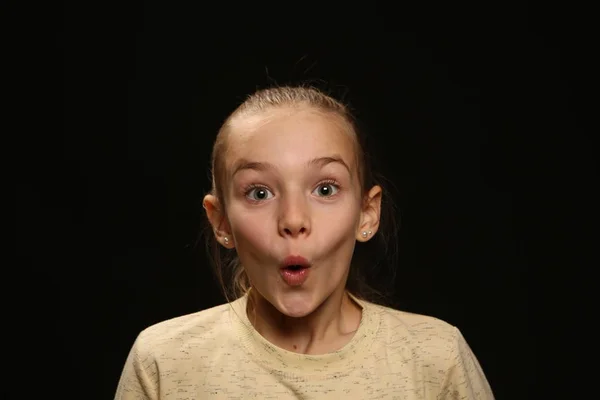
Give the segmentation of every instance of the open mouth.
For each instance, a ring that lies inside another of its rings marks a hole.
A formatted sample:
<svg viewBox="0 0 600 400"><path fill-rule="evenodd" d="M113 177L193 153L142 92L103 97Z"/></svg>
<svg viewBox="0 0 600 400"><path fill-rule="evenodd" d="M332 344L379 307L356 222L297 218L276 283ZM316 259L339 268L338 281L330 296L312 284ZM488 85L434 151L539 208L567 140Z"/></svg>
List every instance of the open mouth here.
<svg viewBox="0 0 600 400"><path fill-rule="evenodd" d="M288 256L284 261L280 272L283 279L289 286L299 286L303 284L308 278L310 269L310 264L308 260L300 256Z"/></svg>
<svg viewBox="0 0 600 400"><path fill-rule="evenodd" d="M290 265L286 267L285 268L285 269L293 271L298 271L302 269L307 268L307 267L300 265Z"/></svg>

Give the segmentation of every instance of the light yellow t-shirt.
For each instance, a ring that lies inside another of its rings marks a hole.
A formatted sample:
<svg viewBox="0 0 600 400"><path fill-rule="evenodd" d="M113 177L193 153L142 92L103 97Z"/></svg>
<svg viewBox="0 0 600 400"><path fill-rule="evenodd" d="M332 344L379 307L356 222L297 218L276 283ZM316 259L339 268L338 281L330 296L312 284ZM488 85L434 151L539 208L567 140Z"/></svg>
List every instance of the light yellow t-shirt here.
<svg viewBox="0 0 600 400"><path fill-rule="evenodd" d="M399 311L354 298L362 308L361 322L351 341L340 350L324 355L304 355L288 351L271 344L254 329L246 314L247 295L232 302L192 314L171 319L148 327L139 334L126 361L115 396L115 400L152 399L187 400L192 399L377 399L494 399L492 391L478 362L459 330L453 326L436 318Z"/></svg>

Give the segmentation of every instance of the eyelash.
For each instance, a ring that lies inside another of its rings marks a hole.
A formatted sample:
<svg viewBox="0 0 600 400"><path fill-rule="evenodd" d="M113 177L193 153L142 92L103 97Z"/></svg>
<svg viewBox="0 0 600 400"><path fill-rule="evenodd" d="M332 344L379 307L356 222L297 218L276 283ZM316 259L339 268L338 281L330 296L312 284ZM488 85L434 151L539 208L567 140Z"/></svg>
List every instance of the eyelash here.
<svg viewBox="0 0 600 400"><path fill-rule="evenodd" d="M248 196L252 190L257 189L264 189L270 191L270 190L267 186L260 184L253 184L246 185L243 190L244 195L250 202L255 203L259 203L265 200L256 200L248 198ZM330 185L335 186L338 192L330 196L327 196L323 198L334 197L341 189L339 182L333 179L326 179L321 181L317 184L315 188L324 185Z"/></svg>

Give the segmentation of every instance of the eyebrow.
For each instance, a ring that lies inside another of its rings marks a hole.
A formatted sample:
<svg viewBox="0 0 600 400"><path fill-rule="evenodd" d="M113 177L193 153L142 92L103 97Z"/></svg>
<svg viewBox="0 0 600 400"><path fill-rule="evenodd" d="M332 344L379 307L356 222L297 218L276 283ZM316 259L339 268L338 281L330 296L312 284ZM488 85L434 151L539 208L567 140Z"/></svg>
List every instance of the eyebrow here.
<svg viewBox="0 0 600 400"><path fill-rule="evenodd" d="M250 161L242 158L235 163L232 176L236 174L241 171L246 170L265 171L275 169L274 165L269 163L261 162ZM307 162L307 166L310 167L316 166L322 168L329 164L334 163L340 163L348 172L352 176L350 168L347 163L343 160L341 156L337 155L330 155L332 156L320 157L312 159Z"/></svg>

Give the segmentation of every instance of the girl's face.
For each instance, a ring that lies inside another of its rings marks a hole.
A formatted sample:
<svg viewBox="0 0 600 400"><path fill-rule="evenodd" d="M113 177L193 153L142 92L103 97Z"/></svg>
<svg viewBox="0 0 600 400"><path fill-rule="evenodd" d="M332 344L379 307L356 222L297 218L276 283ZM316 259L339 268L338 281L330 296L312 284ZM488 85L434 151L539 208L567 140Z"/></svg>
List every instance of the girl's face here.
<svg viewBox="0 0 600 400"><path fill-rule="evenodd" d="M302 317L311 313L335 292L344 290L356 240L367 240L376 230L379 218L380 189L376 187L370 191L371 207L364 207L358 174L354 142L337 117L327 116L313 112L285 109L257 117L246 118L234 123L227 139L226 163L227 183L225 187L227 230L253 288L283 314L293 317ZM302 264L303 269L285 268L290 264ZM362 235L362 231L371 232L366 239Z"/></svg>

